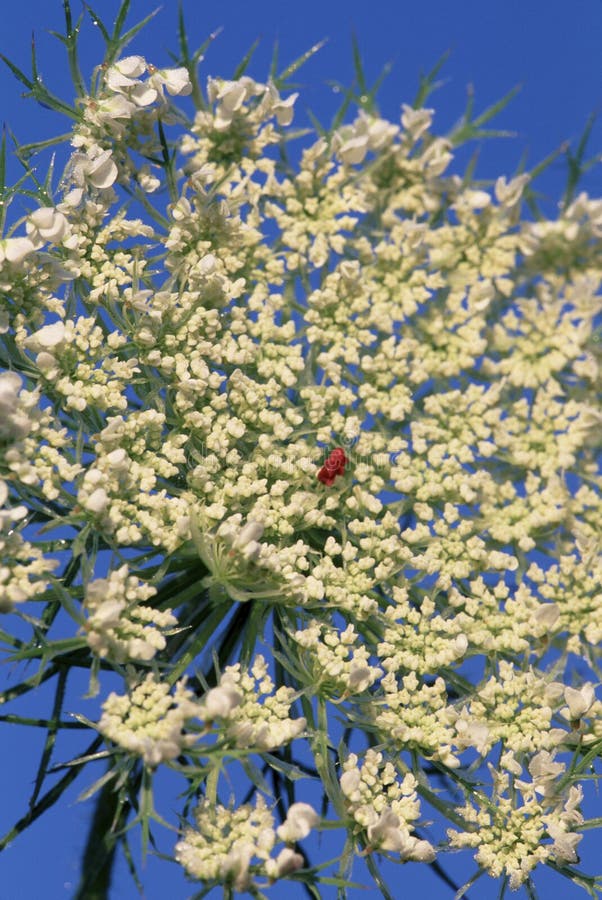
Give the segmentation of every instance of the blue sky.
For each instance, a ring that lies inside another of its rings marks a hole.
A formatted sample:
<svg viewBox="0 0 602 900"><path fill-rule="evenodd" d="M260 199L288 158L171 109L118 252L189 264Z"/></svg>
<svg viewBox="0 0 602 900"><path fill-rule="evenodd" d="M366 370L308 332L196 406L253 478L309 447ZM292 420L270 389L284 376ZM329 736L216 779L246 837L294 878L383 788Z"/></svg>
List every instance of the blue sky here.
<svg viewBox="0 0 602 900"><path fill-rule="evenodd" d="M436 123L445 131L463 111L468 84L474 85L477 112L520 83L522 90L497 120L498 127L515 131L517 137L486 143L481 152L476 176L486 178L514 172L524 151L528 151L528 165L535 165L565 141L578 139L590 114L602 111L602 0L433 0L418 2L371 0L308 0L290 4L277 0L221 0L220 4L183 0L193 47L222 25L224 30L208 52L203 67L205 75L229 76L257 36L262 39L250 72L260 79L266 76L274 42L278 39L282 64L288 63L325 37L329 42L303 69L298 77L304 86L298 106L301 119L309 106L323 121L333 114L338 98L328 82L335 80L347 84L353 80L351 33L356 32L369 80L376 78L385 62L394 64L379 96L383 115L396 120L401 102L411 102L416 92L419 72L430 69L446 50L452 51L440 77L446 82L429 101L437 110ZM74 803L77 795L93 778L88 774L69 794L69 804L43 818L4 853L0 873L0 900L56 900L71 897L87 820L86 807ZM68 70L58 42L46 33L63 25L61 0L27 0L23 4L3 2L0 50L28 72L31 34L34 30L42 75L54 91L70 100ZM44 736L2 725L0 737L4 764L0 769L0 832L4 832L24 811ZM67 124L21 97L22 88L5 68L0 70L0 115L22 143L44 139L68 128ZM159 65L169 64L168 49L176 50L176 1L164 0L163 9L130 48ZM174 866L149 860L146 900L183 900L192 892ZM416 889L427 890L433 899L450 897L450 891L433 877L421 878L410 865L396 870L400 893L410 897ZM566 172L560 160L549 168L539 185L552 204L562 191ZM100 47L92 25L87 25L83 39L84 57L91 67L99 60ZM123 871L119 870L114 900L132 900L138 895ZM582 897L582 892L552 879L542 896ZM50 695L43 687L23 714L47 709ZM132 0L132 19L139 20L156 6L146 0ZM94 0L98 12L108 21L119 4L114 0ZM460 881L474 870L457 856L449 866ZM271 896L295 900L303 895L299 888L273 888ZM497 895L492 882L487 882L468 895L486 900ZM602 120L592 130L591 153L602 151ZM83 709L75 691L65 709ZM56 759L67 759L70 749L66 744L57 750ZM592 174L584 185L596 193L596 177ZM165 785L165 815L171 813ZM87 714L94 718L92 700Z"/></svg>
<svg viewBox="0 0 602 900"><path fill-rule="evenodd" d="M602 78L598 53L602 38L602 0L576 0L572 2L532 0L462 0L456 3L434 0L425 3L342 0L307 0L293 5L276 0L224 0L218 4L183 0L193 47L221 27L223 31L206 54L204 73L228 77L255 39L262 40L250 71L258 77L266 76L274 42L279 41L281 63L287 63L324 38L328 44L303 68L299 79L304 86L298 109L310 108L326 120L339 100L327 81L352 82L353 72L350 36L356 33L370 80L376 78L385 62L394 64L380 94L382 114L397 119L401 102L411 102L416 92L419 72L430 69L446 50L450 56L440 76L445 83L429 102L437 108L437 122L443 130L454 123L463 110L468 85L474 85L477 111L497 100L517 84L523 88L497 121L498 127L516 132L516 137L484 145L477 174L486 177L513 171L525 150L533 166L567 140L578 138L589 116L602 107ZM23 6L6 4L0 36L0 50L27 71L29 64L31 36L34 32L42 76L57 93L70 97L68 70L59 45L47 32L62 27L62 0L28 0ZM6 69L0 72L1 115L22 142L41 139L65 127L54 115L22 99L20 87ZM176 50L176 0L165 0L159 13L131 47L163 65L168 62L167 50ZM541 189L553 198L563 183L562 164L558 161L541 181ZM90 24L83 32L84 59L93 65L99 57L99 40ZM132 22L156 9L154 2L132 0ZM107 21L118 6L117 0L100 0L94 5ZM591 147L598 150L602 145L602 120L593 129Z"/></svg>

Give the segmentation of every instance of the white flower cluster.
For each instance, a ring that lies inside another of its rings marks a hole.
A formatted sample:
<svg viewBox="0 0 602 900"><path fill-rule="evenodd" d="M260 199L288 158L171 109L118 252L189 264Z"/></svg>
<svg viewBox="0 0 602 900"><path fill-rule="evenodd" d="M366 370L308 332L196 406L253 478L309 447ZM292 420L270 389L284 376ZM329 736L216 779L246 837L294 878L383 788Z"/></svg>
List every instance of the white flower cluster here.
<svg viewBox="0 0 602 900"><path fill-rule="evenodd" d="M575 832L584 821L579 809L582 798L582 788L573 785L558 795L554 786L565 770L565 765L554 761L554 755L542 750L530 758L528 770L532 780L525 780L521 777L523 769L511 750L503 755L499 772L490 767L492 786L492 798L473 791L472 800L458 812L466 820L467 831L449 830L450 846L458 848L469 847L476 848L475 860L493 877L508 876L510 888L514 890L523 884L537 864L551 859L559 865L578 862L576 848L583 836Z"/></svg>
<svg viewBox="0 0 602 900"><path fill-rule="evenodd" d="M527 576L536 586L539 593L557 613L557 630L567 631L572 637L568 640L568 648L574 652L578 652L582 641L587 645L598 646L602 640L602 593L600 589L602 574L602 557L599 550L594 545L594 553L590 555L581 554L576 546L576 552L560 556L559 560L544 570L534 561L527 571Z"/></svg>
<svg viewBox="0 0 602 900"><path fill-rule="evenodd" d="M120 695L112 692L103 703L101 717L96 727L103 736L131 753L139 755L147 766L156 767L161 763L175 759L197 740L198 735L184 731L187 720L198 716L199 708L194 696L182 680L177 683L172 695L169 684L160 681L150 672L143 681L133 687L128 694Z"/></svg>
<svg viewBox="0 0 602 900"><path fill-rule="evenodd" d="M28 510L24 505L8 506L9 490L6 482L0 478L0 611L6 612L11 610L15 604L29 600L44 592L48 586L49 576L58 565L56 560L46 559L37 547L23 538L18 529L18 524L28 516Z"/></svg>
<svg viewBox="0 0 602 900"><path fill-rule="evenodd" d="M190 527L193 541L210 574L206 580L210 588L220 587L233 599L240 602L255 600L309 605L324 598L324 587L313 573L306 576L299 570L308 570L307 546L301 541L283 548L275 544L260 541L264 531L264 525L250 519L243 524L241 513L235 513L222 521L215 529L202 531L195 521L195 514L190 516ZM223 507L203 509L203 517L218 516L225 511Z"/></svg>
<svg viewBox="0 0 602 900"><path fill-rule="evenodd" d="M256 752L272 751L290 742L305 731L307 721L303 718L292 719L288 715L296 694L292 689L282 686L276 690L263 657L257 656L249 673L242 672L239 664L226 668L216 687L208 690L201 700L196 699L184 680L178 681L172 696L168 682L162 682L152 673L122 696L112 692L102 705L103 712L96 728L106 737L123 748L141 756L147 765L154 766L178 756L198 740L199 734L185 729L188 719L203 720L206 734L213 728L235 748ZM162 640L162 635L148 625L139 626L145 618L123 620L104 629L101 614L94 630L88 637L95 651L142 659L149 659L161 648L157 646ZM130 578L131 585L121 569L119 576L110 583L113 593L117 587L123 597L123 587L131 594L149 595L147 586L137 587L137 579ZM115 600L108 600L108 612L112 614ZM177 620L170 613L168 626ZM98 580L99 589L105 588Z"/></svg>
<svg viewBox="0 0 602 900"><path fill-rule="evenodd" d="M416 791L417 781L410 772L399 781L394 765L389 761L385 762L381 754L371 749L366 752L360 765L357 754L350 754L343 764L344 771L340 779L340 787L345 799L345 806L354 823L354 832L362 841L368 851L379 850L399 854L401 859L429 862L435 859L435 850L429 842L418 838L413 834L415 822L420 814L420 807Z"/></svg>
<svg viewBox="0 0 602 900"><path fill-rule="evenodd" d="M456 740L455 727L456 713L452 706L448 704L446 684L441 675L431 683L419 678L414 672L402 677L400 684L392 671L382 679L383 697L373 714L375 723L381 734L398 749L415 748L426 757L440 761L451 769L459 768L460 762L453 749Z"/></svg>
<svg viewBox="0 0 602 900"><path fill-rule="evenodd" d="M326 696L348 696L364 692L379 679L383 672L381 668L371 664L367 648L359 643L359 637L353 625L349 625L341 632L313 619L304 629L296 631L293 636L294 640L299 646L302 663L306 671L306 679L310 689Z"/></svg>
<svg viewBox="0 0 602 900"><path fill-rule="evenodd" d="M191 86L188 72L185 68L165 69L158 69L140 56L128 56L120 59L105 71L104 84L116 95L115 99L121 113L120 118L124 117L127 109L127 117L131 117L136 107L145 107L165 98L164 91L173 96L184 96L190 94ZM146 80L142 79L146 75Z"/></svg>
<svg viewBox="0 0 602 900"><path fill-rule="evenodd" d="M236 891L242 892L259 888L255 878L267 879L268 885L304 867L303 857L290 846L283 847L275 857L271 855L278 840L292 844L306 837L319 822L319 817L308 803L295 803L290 806L284 823L274 829L274 816L261 795L257 795L254 807L247 805L231 809L212 803L206 799L198 805L195 811L196 827L186 828L175 848L175 858L192 878L202 881L232 885Z"/></svg>
<svg viewBox="0 0 602 900"><path fill-rule="evenodd" d="M0 440L5 444L14 442L25 437L31 429L31 419L28 413L32 405L36 405L37 397L30 395L31 403L23 402L26 396L22 388L22 380L17 373L8 371L0 374Z"/></svg>
<svg viewBox="0 0 602 900"><path fill-rule="evenodd" d="M525 752L535 753L539 749L551 750L564 736L564 732L553 729L551 725L554 711L558 709L560 704L556 686L547 678L532 670L525 672L518 671L510 662L501 660L499 664L499 674L490 678L476 690L474 698L469 701L469 715L489 731L488 742L490 746L501 740L506 748L516 753Z"/></svg>
<svg viewBox="0 0 602 900"><path fill-rule="evenodd" d="M392 590L394 601L385 612L386 626L382 642L378 644L377 651L385 670L395 672L402 670L412 671L419 675L436 672L442 666L448 666L462 658L468 647L468 639L463 629L460 617L448 618L438 614L436 605L429 597L425 598L419 608L413 607L409 599L407 590L396 587Z"/></svg>
<svg viewBox="0 0 602 900"><path fill-rule="evenodd" d="M69 221L65 214L57 208L50 206L42 206L32 212L27 218L25 222L27 237L13 237L0 240L0 272L6 262L16 271L22 263L36 251L41 249L47 244L64 247L71 250L76 246L77 236L73 237Z"/></svg>
<svg viewBox="0 0 602 900"><path fill-rule="evenodd" d="M186 438L178 432L166 438L163 433L166 416L157 410L150 409L126 416L107 416L105 427L95 437L96 459L83 473L79 485L77 500L95 522L119 542L128 545L140 542L144 537L154 544L172 547L179 545L189 531L188 508L186 502L157 487L160 480L177 475L185 458L181 448Z"/></svg>
<svg viewBox="0 0 602 900"><path fill-rule="evenodd" d="M500 178L487 190L450 170L458 134L436 135L433 110L404 106L393 123L366 111L307 142L295 163L285 153L297 95L268 80L210 78L203 90L191 66L160 69L133 55L110 60L95 71L90 96L80 98L70 158L56 199L41 189L32 210L0 242L0 341L8 366L0 374L0 609L35 598L84 596L86 641L106 669L128 664L129 691L107 697L98 728L107 739L153 768L183 755L200 780L206 773L198 758L241 759L255 752L285 780L295 768L288 745L302 741L357 847L432 862L433 846L415 835L418 781L397 766L411 755L422 793L467 829L450 833L452 846L471 846L484 869L520 885L537 862L575 862L580 820L578 774L553 756L602 739L601 703L596 697L602 624L600 427L602 202L580 194L552 220L521 221L521 205L530 177ZM210 777L195 829L187 829L176 854L192 878L245 890L297 871L303 860L290 846L272 856L276 839L293 844L316 823L308 807L295 803L279 829L261 798L255 807L222 808ZM345 759L339 788L324 751L334 737L324 733L332 704L345 729L364 732L375 749ZM226 665L217 685L200 696L176 678L215 653ZM504 763L490 790L475 789L458 812L457 788L500 749ZM55 595L46 534L58 526L71 528L61 547L72 563ZM108 551L152 574L152 587L120 563L96 579L98 555ZM120 194L133 196L141 218L128 218ZM258 653L275 637L276 664ZM165 639L180 621L174 659ZM193 119L175 104L190 93ZM41 652L37 633L24 659ZM299 699L307 718L290 715ZM244 637L228 630L244 619ZM44 526L36 537L29 513Z"/></svg>
<svg viewBox="0 0 602 900"><path fill-rule="evenodd" d="M182 152L190 157L185 170L206 185L223 176L231 164L238 164L244 155L259 160L257 166L269 172L273 171L267 159L258 159L268 146L278 142L280 133L272 122L275 118L278 127L287 127L292 121L297 93L282 98L273 83L263 84L245 75L236 80L209 78L207 85L207 100L210 108L198 110L190 134L186 135L182 144Z"/></svg>
<svg viewBox="0 0 602 900"><path fill-rule="evenodd" d="M166 646L165 632L177 625L177 619L170 609L160 610L144 605L143 601L150 599L156 594L156 589L130 574L126 564L110 573L108 577L94 580L87 585L84 600L84 608L87 614L85 626L87 643L93 652L100 657L119 663L135 660L149 661Z"/></svg>
<svg viewBox="0 0 602 900"><path fill-rule="evenodd" d="M286 126L291 123L293 116L293 105L298 95L294 94L282 101L274 84L261 84L246 75L235 81L210 78L207 87L208 102L215 104L215 116L212 124L219 131L231 130L234 122L244 119L248 125L250 120L254 122L264 122L275 115L279 125Z"/></svg>
<svg viewBox="0 0 602 900"><path fill-rule="evenodd" d="M270 751L282 746L302 734L306 727L306 720L302 717L295 719L289 718L289 712L295 697L294 690L281 685L276 691L265 660L260 654L255 659L249 673L242 672L239 664L227 666L216 688L211 689L202 700L200 715L210 722L218 718L222 735L235 743L235 747L262 751Z"/></svg>
<svg viewBox="0 0 602 900"><path fill-rule="evenodd" d="M78 124L72 143L76 150L68 165L64 183L69 190L65 198L67 204L74 207L80 205L87 187L98 193L109 190L120 176L125 177L137 171L123 151L129 139L135 150L153 151L152 128L160 117L168 123L174 116L168 97L188 95L192 89L188 71L183 67L158 69L138 54L118 59L104 71L101 86L96 96L88 98L84 105L83 121ZM151 193L159 188L161 182L148 163L135 174L139 183L145 193Z"/></svg>

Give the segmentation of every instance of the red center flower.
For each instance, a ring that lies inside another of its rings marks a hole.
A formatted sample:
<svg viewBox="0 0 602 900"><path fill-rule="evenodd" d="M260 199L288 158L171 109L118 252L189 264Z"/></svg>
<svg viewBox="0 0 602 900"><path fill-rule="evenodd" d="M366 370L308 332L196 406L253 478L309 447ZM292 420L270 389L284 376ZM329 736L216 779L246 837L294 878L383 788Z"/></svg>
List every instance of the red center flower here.
<svg viewBox="0 0 602 900"><path fill-rule="evenodd" d="M331 486L338 475L344 475L346 463L349 461L342 448L335 448L329 455L324 464L317 474L318 480L327 486Z"/></svg>

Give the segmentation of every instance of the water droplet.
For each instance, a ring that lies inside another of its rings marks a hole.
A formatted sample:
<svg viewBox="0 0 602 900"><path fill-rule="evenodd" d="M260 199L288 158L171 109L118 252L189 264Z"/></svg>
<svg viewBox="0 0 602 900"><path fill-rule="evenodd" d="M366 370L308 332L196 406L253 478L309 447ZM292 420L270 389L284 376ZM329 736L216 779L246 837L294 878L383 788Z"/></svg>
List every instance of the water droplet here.
<svg viewBox="0 0 602 900"><path fill-rule="evenodd" d="M333 93L339 93L341 92L341 88L339 86L335 85L332 88Z"/></svg>

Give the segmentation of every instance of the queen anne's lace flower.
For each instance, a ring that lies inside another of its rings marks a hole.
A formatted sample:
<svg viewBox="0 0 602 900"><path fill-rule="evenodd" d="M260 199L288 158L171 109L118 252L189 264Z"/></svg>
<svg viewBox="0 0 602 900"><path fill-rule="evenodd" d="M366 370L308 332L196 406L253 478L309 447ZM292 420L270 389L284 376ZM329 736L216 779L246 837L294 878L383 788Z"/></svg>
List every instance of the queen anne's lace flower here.
<svg viewBox="0 0 602 900"><path fill-rule="evenodd" d="M14 605L33 598L44 592L48 585L50 575L58 566L58 560L45 558L42 552L33 544L25 539L20 530L28 512L24 505L9 505L9 491L8 484L0 478L0 611L6 612L12 609Z"/></svg>
<svg viewBox="0 0 602 900"><path fill-rule="evenodd" d="M87 585L84 603L87 616L85 627L87 643L98 656L122 663L131 660L150 660L166 646L164 632L178 623L171 610L160 611L142 603L156 594L156 589L145 584L129 574L128 569L125 565L111 573L108 578L94 580Z"/></svg>
<svg viewBox="0 0 602 900"><path fill-rule="evenodd" d="M468 824L465 832L448 831L452 847L476 847L475 861L494 877L508 876L511 889L515 890L526 881L534 867L539 863L552 860L558 864L577 862L576 848L583 836L574 832L584 820L578 808L582 798L582 790L574 785L560 795L550 791L550 779L565 769L564 764L554 764L549 756L546 760L541 753L533 758L529 767L534 780L524 781L515 776L522 773L521 765L508 753L504 760L508 770L495 773L490 766L493 785L493 799L473 791L473 800L458 811Z"/></svg>
<svg viewBox="0 0 602 900"><path fill-rule="evenodd" d="M319 817L309 804L301 803L291 805L286 824L274 830L274 817L262 797L257 795L254 808L248 804L232 810L205 800L195 809L195 827L185 829L175 848L175 856L192 878L205 882L232 884L237 892L258 889L256 878L267 878L270 883L296 871L304 865L303 857L288 847L282 848L276 857L271 855L277 841L296 841L306 837L319 821Z"/></svg>
<svg viewBox="0 0 602 900"><path fill-rule="evenodd" d="M346 696L363 693L384 673L379 666L372 665L366 647L359 643L358 635L352 625L347 626L342 632L327 628L324 624L314 620L305 628L294 633L294 640L299 646L308 691L321 693L327 696L339 694Z"/></svg>
<svg viewBox="0 0 602 900"><path fill-rule="evenodd" d="M412 834L420 809L416 791L416 779L409 773L400 781L391 762L384 762L382 754L369 749L360 765L356 754L350 754L343 764L344 771L339 781L346 808L355 823L354 830L370 850L389 851L400 855L402 860L431 861L435 858L435 850L429 842L418 838Z"/></svg>
<svg viewBox="0 0 602 900"><path fill-rule="evenodd" d="M135 686L125 695L111 693L103 703L101 717L97 725L98 731L114 743L131 753L141 756L147 766L156 767L162 762L174 759L197 740L197 735L184 732L186 721L199 715L199 707L184 681L178 682L172 695L168 684L158 681L154 675L148 674L144 680Z"/></svg>
<svg viewBox="0 0 602 900"><path fill-rule="evenodd" d="M24 218L0 238L0 485L0 608L34 631L29 644L3 630L13 658L45 665L24 687L91 657L101 685L111 669L126 677L127 688L106 697L98 726L119 772L145 764L144 791L161 763L178 770L199 802L195 827L184 827L175 856L194 880L256 894L306 865L298 846L319 820L303 792L288 794L289 781L321 783L354 851L432 863L435 845L418 833L419 795L456 823L447 846L474 848L480 868L519 887L538 863L575 865L582 821L579 756L602 738L595 668L602 634L602 482L599 469L602 202L579 193L554 218L520 221L529 174L478 184L451 168L455 147L471 124L437 135L433 110L403 105L395 123L368 112L372 97L362 97L359 113L307 141L297 156L286 155L297 96L284 88L288 78L211 77L201 86L181 35L181 65L161 69L141 55L109 55L77 102L70 157L54 197L51 180L33 181ZM276 805L220 805L233 763L264 791L273 777ZM67 612L82 630L74 637L54 638ZM295 877L315 888L323 873L318 865ZM349 745L335 758L334 716ZM579 750L569 771L562 753ZM484 767L495 751L498 770Z"/></svg>
<svg viewBox="0 0 602 900"><path fill-rule="evenodd" d="M303 733L306 727L306 721L303 717L295 719L289 718L289 712L295 697L295 690L282 686L276 690L263 657L257 656L249 673L242 672L239 664L227 667L220 679L218 686L219 694L209 692L203 708L205 716L220 719L224 735L233 741L236 747L264 751L273 750L289 742Z"/></svg>

